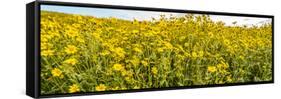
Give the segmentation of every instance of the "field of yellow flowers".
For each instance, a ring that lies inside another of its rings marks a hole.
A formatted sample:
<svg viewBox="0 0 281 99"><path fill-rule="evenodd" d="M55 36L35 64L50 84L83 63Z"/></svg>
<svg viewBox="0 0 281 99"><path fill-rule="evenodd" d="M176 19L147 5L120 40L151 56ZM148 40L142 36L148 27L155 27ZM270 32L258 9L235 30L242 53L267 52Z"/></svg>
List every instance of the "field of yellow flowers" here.
<svg viewBox="0 0 281 99"><path fill-rule="evenodd" d="M153 19L150 21L141 21L135 20L131 21L114 18L98 18L94 17L60 13L55 12L41 11L41 72L41 94L53 94L102 91L123 90L153 88L172 87L234 83L241 83L267 81L272 80L272 33L271 24L265 24L261 26L227 26L222 22L213 22L208 15L196 15L187 14L181 17L172 17L168 18L162 15L160 19Z"/></svg>

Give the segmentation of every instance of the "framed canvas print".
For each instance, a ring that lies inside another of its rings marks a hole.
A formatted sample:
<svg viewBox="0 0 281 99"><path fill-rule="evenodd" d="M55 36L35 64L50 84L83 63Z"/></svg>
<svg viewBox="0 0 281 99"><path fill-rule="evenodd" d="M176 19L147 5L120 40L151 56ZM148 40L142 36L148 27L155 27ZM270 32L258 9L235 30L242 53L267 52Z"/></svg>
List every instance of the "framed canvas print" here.
<svg viewBox="0 0 281 99"><path fill-rule="evenodd" d="M247 14L185 10L173 9L153 8L92 4L44 1L36 1L29 3L26 7L27 15L26 20L27 32L27 58L26 73L27 77L26 84L27 89L26 91L27 95L37 98L65 96L84 95L147 91L178 89L242 85L274 83L274 59L273 54L274 42L274 17L270 15Z"/></svg>

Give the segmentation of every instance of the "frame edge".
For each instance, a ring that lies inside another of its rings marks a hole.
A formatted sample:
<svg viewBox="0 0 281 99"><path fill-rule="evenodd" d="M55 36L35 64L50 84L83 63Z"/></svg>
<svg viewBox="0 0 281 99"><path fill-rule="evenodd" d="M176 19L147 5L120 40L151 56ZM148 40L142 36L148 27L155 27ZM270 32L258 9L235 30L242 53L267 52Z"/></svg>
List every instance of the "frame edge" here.
<svg viewBox="0 0 281 99"><path fill-rule="evenodd" d="M34 1L27 4L26 5L26 95L35 98L39 97L38 90L38 72L39 72L37 68L38 68L36 57L36 35L37 31L36 27L37 23L37 17L36 13L37 1Z"/></svg>

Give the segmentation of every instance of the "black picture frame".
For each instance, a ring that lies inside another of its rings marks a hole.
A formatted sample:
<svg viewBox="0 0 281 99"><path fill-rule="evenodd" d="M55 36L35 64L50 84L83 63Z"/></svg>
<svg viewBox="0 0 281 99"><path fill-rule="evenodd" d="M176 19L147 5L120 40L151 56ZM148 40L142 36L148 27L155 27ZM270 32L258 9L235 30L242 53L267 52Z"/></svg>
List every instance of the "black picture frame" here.
<svg viewBox="0 0 281 99"><path fill-rule="evenodd" d="M35 2L28 3L26 6L26 94L34 98L38 98L61 97L69 96L92 95L102 94L123 93L135 92L152 91L157 91L168 90L183 89L202 88L217 87L234 86L243 85L266 84L274 83L274 16L272 15L247 14L236 13L220 12L203 11L173 9L155 8L139 7L127 6L105 5L97 4L75 3L65 2L43 1L33 1ZM65 94L61 94L41 95L40 92L40 37L40 5L42 5L43 4L51 5L70 6L82 7L105 8L119 9L130 10L134 10L151 11L174 12L182 13L203 14L216 15L239 16L251 17L266 18L271 18L272 20L272 80L270 81L255 82L243 83L238 83L218 85L200 85L180 87L160 88L154 89L156 88L142 89L123 90L113 91L93 92L73 93Z"/></svg>

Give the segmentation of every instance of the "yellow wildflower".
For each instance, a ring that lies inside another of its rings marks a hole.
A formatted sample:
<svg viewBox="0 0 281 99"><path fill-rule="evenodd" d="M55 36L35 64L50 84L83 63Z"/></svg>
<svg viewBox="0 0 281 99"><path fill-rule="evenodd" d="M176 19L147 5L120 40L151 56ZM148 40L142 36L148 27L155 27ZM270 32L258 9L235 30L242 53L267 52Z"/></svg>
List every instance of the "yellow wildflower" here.
<svg viewBox="0 0 281 99"><path fill-rule="evenodd" d="M115 54L120 58L124 58L126 53L123 48L119 47L118 47L114 49Z"/></svg>
<svg viewBox="0 0 281 99"><path fill-rule="evenodd" d="M138 30L133 30L132 33L138 33L140 31Z"/></svg>
<svg viewBox="0 0 281 99"><path fill-rule="evenodd" d="M65 60L64 63L71 64L71 65L75 65L78 61L74 58L72 58Z"/></svg>
<svg viewBox="0 0 281 99"><path fill-rule="evenodd" d="M152 72L155 76L158 72L158 71L157 67L152 67L151 73Z"/></svg>
<svg viewBox="0 0 281 99"><path fill-rule="evenodd" d="M217 71L217 70L215 66L208 66L208 72L214 73L213 72Z"/></svg>
<svg viewBox="0 0 281 99"><path fill-rule="evenodd" d="M136 47L133 49L133 50L138 53L142 53L142 50Z"/></svg>
<svg viewBox="0 0 281 99"><path fill-rule="evenodd" d="M43 50L45 51L41 51L41 55L44 56L50 56L54 55L54 51L52 50Z"/></svg>
<svg viewBox="0 0 281 99"><path fill-rule="evenodd" d="M49 49L53 47L53 44L47 43L41 43L41 50Z"/></svg>
<svg viewBox="0 0 281 99"><path fill-rule="evenodd" d="M58 77L61 76L62 72L60 69L56 68L54 68L51 72L54 77Z"/></svg>
<svg viewBox="0 0 281 99"><path fill-rule="evenodd" d="M78 36L78 32L77 34L76 30L72 29L70 29L66 31L67 36L71 37L75 37Z"/></svg>
<svg viewBox="0 0 281 99"><path fill-rule="evenodd" d="M69 46L65 47L65 52L68 54L73 54L77 52L77 47L76 47L73 45L67 45Z"/></svg>
<svg viewBox="0 0 281 99"><path fill-rule="evenodd" d="M106 90L106 86L104 84L100 84L100 85L95 87L96 91L105 91Z"/></svg>
<svg viewBox="0 0 281 99"><path fill-rule="evenodd" d="M192 52L192 56L193 58L197 58L198 56L196 52Z"/></svg>
<svg viewBox="0 0 281 99"><path fill-rule="evenodd" d="M134 65L132 66L138 66L140 63L140 61L138 57L133 57L133 59L129 61Z"/></svg>
<svg viewBox="0 0 281 99"><path fill-rule="evenodd" d="M48 38L47 38L42 35L40 39L42 43L43 42L48 42Z"/></svg>
<svg viewBox="0 0 281 99"><path fill-rule="evenodd" d="M92 34L94 38L95 39L99 41L102 41L102 39L100 35L100 32L102 31L98 31L96 32L95 32Z"/></svg>
<svg viewBox="0 0 281 99"><path fill-rule="evenodd" d="M69 93L73 93L78 92L80 91L79 86L76 84L74 84L70 86L69 89Z"/></svg>
<svg viewBox="0 0 281 99"><path fill-rule="evenodd" d="M144 66L148 66L148 62L143 60L142 62L141 60L142 65Z"/></svg>
<svg viewBox="0 0 281 99"><path fill-rule="evenodd" d="M123 65L119 64L115 64L114 63L113 68L115 71L119 71L124 70L124 69Z"/></svg>

